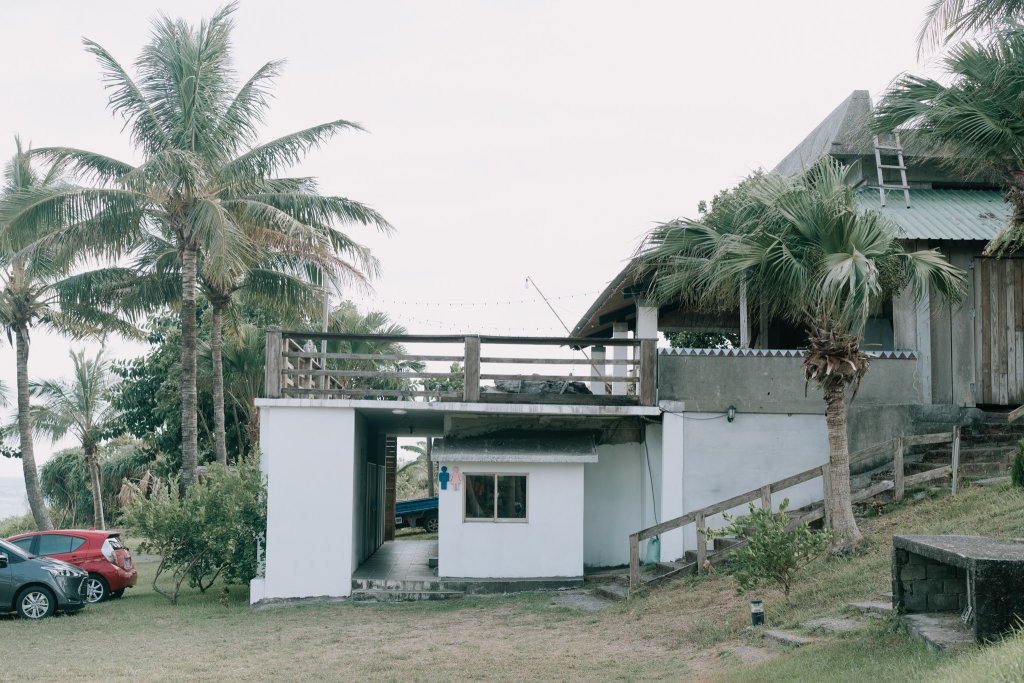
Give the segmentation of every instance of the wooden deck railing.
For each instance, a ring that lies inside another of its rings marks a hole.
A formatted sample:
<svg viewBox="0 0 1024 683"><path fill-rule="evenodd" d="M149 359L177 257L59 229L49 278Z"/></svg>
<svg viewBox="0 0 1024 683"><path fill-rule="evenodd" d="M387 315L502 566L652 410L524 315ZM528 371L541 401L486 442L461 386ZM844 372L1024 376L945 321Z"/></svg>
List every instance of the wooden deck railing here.
<svg viewBox="0 0 1024 683"><path fill-rule="evenodd" d="M652 406L656 404L656 340L537 337L393 335L350 335L272 331L267 332L265 390L266 397L413 399L417 398L474 402L537 403L607 403ZM561 382L561 392L544 394L509 391L486 390L484 383L501 381L507 386L529 381ZM506 348L529 346L583 350L583 358L515 355ZM374 352L330 351L331 347L351 348L382 346L401 349L411 344L443 347L443 353ZM625 347L633 351L628 358L590 358L584 349L597 346ZM602 389L590 394L564 394L570 382L587 382ZM374 380L408 380L403 388L381 388ZM447 371L427 370L427 363L446 363ZM624 388L616 395L604 390L605 385ZM460 391L432 388L428 385L447 387L462 385ZM326 340L329 348L325 354L318 346ZM453 362L462 365L459 373L451 370ZM544 375L529 372L540 368ZM572 372L583 367L583 375Z"/></svg>
<svg viewBox="0 0 1024 683"><path fill-rule="evenodd" d="M851 494L852 503L867 500L886 491L893 491L894 500L902 500L906 487L916 485L952 474L952 495L957 494L959 464L960 428L956 426L951 433L937 433L899 437L851 454L851 465L891 452L893 461L893 479L880 481ZM694 510L678 517L630 534L629 539L630 560L628 596L641 587L639 542L691 524L696 525L697 537L696 564L698 573L703 573L707 557L707 544L700 533L706 528L707 518L750 502L759 501L762 508L772 508L772 494L821 477L823 481L823 506L793 518L791 526L824 518L829 525L827 499L829 471L829 464L824 464L737 495L709 506ZM952 465L939 467L910 476L904 476L904 456L906 448L911 446L952 443Z"/></svg>

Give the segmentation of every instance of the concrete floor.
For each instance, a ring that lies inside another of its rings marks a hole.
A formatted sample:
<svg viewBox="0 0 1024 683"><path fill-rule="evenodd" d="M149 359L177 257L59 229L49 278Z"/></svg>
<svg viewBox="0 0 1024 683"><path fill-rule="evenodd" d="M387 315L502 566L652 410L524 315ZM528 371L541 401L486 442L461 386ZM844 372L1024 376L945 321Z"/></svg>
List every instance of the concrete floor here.
<svg viewBox="0 0 1024 683"><path fill-rule="evenodd" d="M408 541L387 541L353 573L353 579L364 579L398 581L420 581L436 579L436 571L428 566L428 558L438 557L438 540L412 540Z"/></svg>

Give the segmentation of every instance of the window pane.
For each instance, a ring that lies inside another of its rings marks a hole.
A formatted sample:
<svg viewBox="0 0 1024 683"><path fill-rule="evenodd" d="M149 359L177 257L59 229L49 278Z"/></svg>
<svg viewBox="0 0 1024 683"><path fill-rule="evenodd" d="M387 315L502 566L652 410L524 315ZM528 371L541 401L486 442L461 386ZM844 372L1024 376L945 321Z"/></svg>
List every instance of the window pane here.
<svg viewBox="0 0 1024 683"><path fill-rule="evenodd" d="M465 475L466 504L466 519L494 519L494 475Z"/></svg>
<svg viewBox="0 0 1024 683"><path fill-rule="evenodd" d="M526 476L517 475L513 476L505 475L497 475L498 501L498 518L511 519L526 519Z"/></svg>
<svg viewBox="0 0 1024 683"><path fill-rule="evenodd" d="M20 539L12 542L12 543L26 552L31 552L31 545L34 537L28 537L26 538Z"/></svg>
<svg viewBox="0 0 1024 683"><path fill-rule="evenodd" d="M71 537L71 544L70 551L74 551L81 547L86 541L86 539L79 537Z"/></svg>
<svg viewBox="0 0 1024 683"><path fill-rule="evenodd" d="M71 543L72 537L60 534L46 534L39 537L38 555L51 555L71 552Z"/></svg>

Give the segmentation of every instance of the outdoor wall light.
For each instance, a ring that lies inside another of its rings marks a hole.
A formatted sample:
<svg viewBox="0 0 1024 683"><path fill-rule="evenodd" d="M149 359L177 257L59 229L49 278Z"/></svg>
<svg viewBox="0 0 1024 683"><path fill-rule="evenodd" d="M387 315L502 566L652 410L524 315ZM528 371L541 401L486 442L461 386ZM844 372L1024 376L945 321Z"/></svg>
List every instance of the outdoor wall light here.
<svg viewBox="0 0 1024 683"><path fill-rule="evenodd" d="M408 412L404 409L393 409L391 412L395 415L402 416L400 415L404 415Z"/></svg>
<svg viewBox="0 0 1024 683"><path fill-rule="evenodd" d="M735 418L737 410L734 405L730 405L727 409L727 413L726 414L728 422L733 422Z"/></svg>

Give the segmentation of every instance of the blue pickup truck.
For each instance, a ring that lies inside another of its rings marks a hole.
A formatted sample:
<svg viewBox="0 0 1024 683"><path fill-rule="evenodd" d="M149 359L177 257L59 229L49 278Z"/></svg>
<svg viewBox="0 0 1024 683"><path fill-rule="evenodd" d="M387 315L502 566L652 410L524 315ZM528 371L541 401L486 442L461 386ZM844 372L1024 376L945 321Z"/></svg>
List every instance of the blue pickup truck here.
<svg viewBox="0 0 1024 683"><path fill-rule="evenodd" d="M398 501L395 505L395 529L418 526L430 533L436 533L438 529L438 496Z"/></svg>

